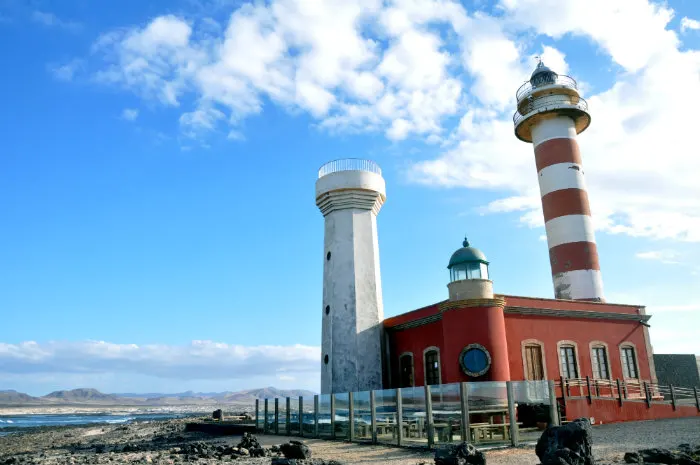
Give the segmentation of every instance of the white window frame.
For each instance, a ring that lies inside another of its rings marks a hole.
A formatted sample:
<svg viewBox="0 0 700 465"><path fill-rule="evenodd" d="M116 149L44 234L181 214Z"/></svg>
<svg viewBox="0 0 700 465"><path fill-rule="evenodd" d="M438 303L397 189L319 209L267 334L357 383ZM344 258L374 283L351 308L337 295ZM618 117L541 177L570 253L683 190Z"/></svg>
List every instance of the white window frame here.
<svg viewBox="0 0 700 465"><path fill-rule="evenodd" d="M613 380L612 367L610 360L610 356L609 345L602 341L593 341L589 343L589 354L591 365L591 374L593 379L600 379ZM605 355L608 374L608 378L595 378L595 371L593 361L593 348L599 348L602 347L605 349Z"/></svg>
<svg viewBox="0 0 700 465"><path fill-rule="evenodd" d="M639 361L638 352L635 344L631 342L625 341L619 345L620 363L622 371L622 376L624 380L631 380L640 381L641 377L639 366ZM624 349L632 349L634 357L634 361L635 369L637 376L635 377L625 377L625 366L623 363L623 358L622 354Z"/></svg>
<svg viewBox="0 0 700 465"><path fill-rule="evenodd" d="M581 378L581 367L579 353L578 345L575 341L569 340L562 340L557 342L557 355L558 359L560 376L565 378L564 371L562 367L561 348L565 346L569 346L573 347L574 355L574 359L576 366L576 370L578 378Z"/></svg>
<svg viewBox="0 0 700 465"><path fill-rule="evenodd" d="M423 349L423 356L422 360L423 364L423 375L424 373L423 385L426 386L428 385L427 380L427 373L426 354L431 351L437 351L438 371L438 385L442 384L442 366L440 348L436 346L431 346Z"/></svg>

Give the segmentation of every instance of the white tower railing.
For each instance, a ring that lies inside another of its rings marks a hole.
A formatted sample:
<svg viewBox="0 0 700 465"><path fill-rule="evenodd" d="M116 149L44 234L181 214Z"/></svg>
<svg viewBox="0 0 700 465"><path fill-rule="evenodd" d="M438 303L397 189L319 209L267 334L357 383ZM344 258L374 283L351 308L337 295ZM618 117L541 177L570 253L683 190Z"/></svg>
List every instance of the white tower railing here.
<svg viewBox="0 0 700 465"><path fill-rule="evenodd" d="M381 176L382 172L378 164L373 161L364 159L346 158L348 159L340 159L329 162L321 166L318 172L318 179L329 174L342 171L364 171L374 173Z"/></svg>

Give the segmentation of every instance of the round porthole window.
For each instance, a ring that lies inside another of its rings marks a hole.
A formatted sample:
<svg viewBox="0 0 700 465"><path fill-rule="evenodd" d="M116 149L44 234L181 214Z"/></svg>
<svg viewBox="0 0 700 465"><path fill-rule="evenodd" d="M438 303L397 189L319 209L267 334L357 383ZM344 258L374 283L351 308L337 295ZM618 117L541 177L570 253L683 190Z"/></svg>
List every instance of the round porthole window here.
<svg viewBox="0 0 700 465"><path fill-rule="evenodd" d="M462 369L465 374L472 377L478 377L484 375L490 369L491 363L491 356L486 348L479 344L469 344L461 352L459 361Z"/></svg>

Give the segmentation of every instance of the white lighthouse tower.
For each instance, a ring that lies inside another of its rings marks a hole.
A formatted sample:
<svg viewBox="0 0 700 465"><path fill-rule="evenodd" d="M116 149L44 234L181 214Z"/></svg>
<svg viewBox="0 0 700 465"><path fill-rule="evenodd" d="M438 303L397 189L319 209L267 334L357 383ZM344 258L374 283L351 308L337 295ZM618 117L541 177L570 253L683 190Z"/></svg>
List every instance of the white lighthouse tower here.
<svg viewBox="0 0 700 465"><path fill-rule="evenodd" d="M555 296L560 299L603 301L603 285L581 158L576 136L587 128L591 121L586 102L579 94L575 80L567 76L559 76L540 61L530 79L517 92L517 110L514 115L515 135L521 140L533 144L540 188Z"/></svg>
<svg viewBox="0 0 700 465"><path fill-rule="evenodd" d="M322 329L321 393L366 391L382 388L382 336L383 310L376 217L385 200L385 183L378 165L369 160L345 159L329 162L320 168L316 185L316 204L325 218Z"/></svg>

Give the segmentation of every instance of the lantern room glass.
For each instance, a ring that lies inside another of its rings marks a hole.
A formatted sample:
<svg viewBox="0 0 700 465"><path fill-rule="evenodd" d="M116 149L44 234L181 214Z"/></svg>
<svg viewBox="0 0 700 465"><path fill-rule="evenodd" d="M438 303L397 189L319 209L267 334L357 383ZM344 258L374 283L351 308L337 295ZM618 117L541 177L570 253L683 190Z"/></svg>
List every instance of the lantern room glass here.
<svg viewBox="0 0 700 465"><path fill-rule="evenodd" d="M489 279L488 274L488 267L485 263L475 262L471 263L465 263L454 265L450 270L450 278L452 282L468 279Z"/></svg>

